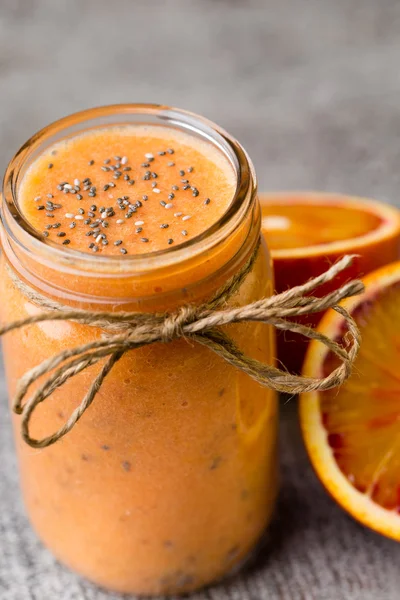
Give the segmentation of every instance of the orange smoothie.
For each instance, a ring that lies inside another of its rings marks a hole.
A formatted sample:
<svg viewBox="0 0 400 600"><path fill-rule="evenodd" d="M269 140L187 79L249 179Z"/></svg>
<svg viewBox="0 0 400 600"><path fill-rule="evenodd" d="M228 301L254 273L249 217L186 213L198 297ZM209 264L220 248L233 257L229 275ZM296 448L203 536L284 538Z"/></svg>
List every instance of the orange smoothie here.
<svg viewBox="0 0 400 600"><path fill-rule="evenodd" d="M236 181L233 168L218 150L206 142L199 141L194 145L189 133L175 133L172 129L147 126L132 126L93 131L57 144L37 159L26 174L20 188L20 207L28 221L49 240L86 252L120 255L154 252L182 243L202 233L225 213L235 193Z"/></svg>
<svg viewBox="0 0 400 600"><path fill-rule="evenodd" d="M195 590L226 575L249 555L269 523L277 491L276 472L277 404L275 394L257 384L204 347L185 338L166 343L159 343L127 352L108 375L94 401L72 431L52 446L36 451L21 440L19 416L13 417L23 493L30 519L39 536L60 560L99 585L122 592L142 594L175 594ZM92 310L151 312L170 311L182 305L207 301L238 271L254 251L260 234L260 216L252 168L239 145L206 121L179 111L183 122L190 118L193 128L184 128L176 119L149 123L148 114L157 116L158 108L127 106L93 110L70 117L39 133L16 157L6 173L2 211L1 320L7 323L43 310L25 297L15 284L9 270L42 295L65 305ZM70 322L58 321L35 324L7 335L3 342L10 397L23 373L62 350L91 342L105 335L101 329ZM59 429L78 405L100 368L97 364L72 378L37 408L32 420L31 435L39 440ZM260 323L244 323L224 328L244 352L259 360L273 362L274 344L271 329ZM268 251L262 245L253 268L228 305L240 306L270 294L273 286ZM119 123L108 125L104 117L122 112ZM143 122L129 123L130 114L141 115Z"/></svg>

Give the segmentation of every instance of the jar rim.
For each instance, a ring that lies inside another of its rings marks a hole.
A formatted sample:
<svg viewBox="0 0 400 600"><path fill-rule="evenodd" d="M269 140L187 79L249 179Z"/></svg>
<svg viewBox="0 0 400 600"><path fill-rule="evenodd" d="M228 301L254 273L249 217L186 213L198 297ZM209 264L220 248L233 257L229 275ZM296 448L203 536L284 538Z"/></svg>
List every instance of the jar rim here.
<svg viewBox="0 0 400 600"><path fill-rule="evenodd" d="M0 213L0 218L7 235L22 249L40 256L42 260L54 262L69 269L73 267L93 271L115 270L119 273L136 272L167 266L172 263L177 263L202 252L209 250L223 240L234 231L253 204L257 185L254 168L241 144L227 132L211 121L192 112L159 104L114 104L79 111L55 121L40 130L27 140L11 160L6 170L3 182L3 197ZM237 185L231 203L221 217L202 232L194 237L175 246L152 252L120 256L106 255L93 257L90 253L65 247L46 238L26 220L18 205L17 188L21 172L27 164L43 151L44 144L51 145L57 136L69 137L91 129L96 129L125 124L143 123L140 118L147 119L146 124L150 122L183 130L203 138L217 146L229 160L235 171Z"/></svg>

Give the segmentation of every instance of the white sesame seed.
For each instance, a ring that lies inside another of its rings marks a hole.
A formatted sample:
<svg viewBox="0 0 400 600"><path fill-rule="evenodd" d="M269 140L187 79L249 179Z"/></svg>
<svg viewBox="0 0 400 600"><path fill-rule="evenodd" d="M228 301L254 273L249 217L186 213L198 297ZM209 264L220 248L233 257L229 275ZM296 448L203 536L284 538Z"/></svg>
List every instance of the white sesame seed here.
<svg viewBox="0 0 400 600"><path fill-rule="evenodd" d="M34 201L37 202L41 200L41 196L38 196L34 198Z"/></svg>
<svg viewBox="0 0 400 600"><path fill-rule="evenodd" d="M84 220L85 217L82 215L78 215L80 214L74 216L75 221L76 220Z"/></svg>
<svg viewBox="0 0 400 600"><path fill-rule="evenodd" d="M74 179L74 184L75 186L79 186L80 184L80 180L78 179Z"/></svg>
<svg viewBox="0 0 400 600"><path fill-rule="evenodd" d="M65 213L65 217L69 219L74 218L74 214L72 213Z"/></svg>
<svg viewBox="0 0 400 600"><path fill-rule="evenodd" d="M182 217L182 221L186 221L190 219L192 217L189 215L185 215L187 216Z"/></svg>
<svg viewBox="0 0 400 600"><path fill-rule="evenodd" d="M108 214L105 210L104 212L101 213L101 218L103 219L107 218Z"/></svg>
<svg viewBox="0 0 400 600"><path fill-rule="evenodd" d="M73 186L70 184L66 184L62 187L64 187L64 189L68 189L69 190L73 189Z"/></svg>
<svg viewBox="0 0 400 600"><path fill-rule="evenodd" d="M173 207L173 204L172 203L168 203L165 205L165 209L169 209Z"/></svg>
<svg viewBox="0 0 400 600"><path fill-rule="evenodd" d="M159 194L161 191L160 189L155 187L152 191L155 193Z"/></svg>
<svg viewBox="0 0 400 600"><path fill-rule="evenodd" d="M123 219L119 219L115 222L118 224L123 224L124 222L124 220Z"/></svg>
<svg viewBox="0 0 400 600"><path fill-rule="evenodd" d="M102 234L99 234L96 238L96 243L99 243L103 238Z"/></svg>
<svg viewBox="0 0 400 600"><path fill-rule="evenodd" d="M154 157L154 155L150 153L146 153L144 156L148 159L153 159Z"/></svg>
<svg viewBox="0 0 400 600"><path fill-rule="evenodd" d="M128 162L128 158L125 156L123 156L121 160L121 164L124 165Z"/></svg>
<svg viewBox="0 0 400 600"><path fill-rule="evenodd" d="M140 226L144 224L144 221L138 220L139 221L135 221L135 226Z"/></svg>
<svg viewBox="0 0 400 600"><path fill-rule="evenodd" d="M175 218L176 217L179 217L183 215L183 213L181 212L176 212L178 213L174 213Z"/></svg>

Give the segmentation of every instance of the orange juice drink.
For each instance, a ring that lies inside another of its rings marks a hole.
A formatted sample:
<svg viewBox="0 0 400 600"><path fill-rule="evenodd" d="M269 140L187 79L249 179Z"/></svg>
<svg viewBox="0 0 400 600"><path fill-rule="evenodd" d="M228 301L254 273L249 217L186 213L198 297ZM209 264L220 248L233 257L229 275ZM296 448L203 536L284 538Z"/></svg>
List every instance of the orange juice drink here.
<svg viewBox="0 0 400 600"><path fill-rule="evenodd" d="M41 539L61 561L99 585L123 592L143 594L175 594L197 589L226 575L249 555L268 525L276 496L277 401L274 393L260 386L202 345L183 338L167 343L157 343L127 352L109 373L90 407L69 434L45 449L32 449L21 439L19 416L13 417L23 493L30 520ZM4 182L2 211L1 318L5 323L39 313L43 309L21 292L15 276L45 297L67 306L94 311L164 312L209 300L245 263L254 252L260 238L260 215L253 167L239 144L214 124L186 112L153 105L122 105L84 111L51 125L28 141L9 165ZM4 351L10 398L24 373L60 351L91 342L107 334L100 329L66 320L37 323L4 336ZM31 434L37 439L58 430L78 405L101 367L94 365L69 380L38 407L32 419ZM242 351L259 360L273 362L274 346L271 329L261 323L243 323L224 327ZM266 245L260 246L255 264L228 305L241 306L272 293L271 267Z"/></svg>

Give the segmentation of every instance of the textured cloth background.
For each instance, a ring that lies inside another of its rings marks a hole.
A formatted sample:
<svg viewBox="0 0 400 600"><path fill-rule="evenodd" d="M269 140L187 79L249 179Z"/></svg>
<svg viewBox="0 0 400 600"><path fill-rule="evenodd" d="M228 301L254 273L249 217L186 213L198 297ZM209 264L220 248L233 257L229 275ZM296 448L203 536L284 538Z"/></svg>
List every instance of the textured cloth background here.
<svg viewBox="0 0 400 600"><path fill-rule="evenodd" d="M75 110L106 103L144 101L168 103L198 112L214 119L242 141L256 164L261 189L313 188L367 195L399 204L400 176L400 4L397 0L152 0L0 0L0 167L3 171L12 154L33 132L53 120ZM296 402L282 406L281 450L282 464L282 489L269 545L252 568L230 582L193 596L197 600L397 600L400 596L400 546L362 528L345 515L324 492L312 472L304 452L297 425ZM122 597L105 593L69 573L41 546L27 523L19 495L17 473L6 405L6 393L3 374L0 381L1 412L0 430L0 600L118 600Z"/></svg>

